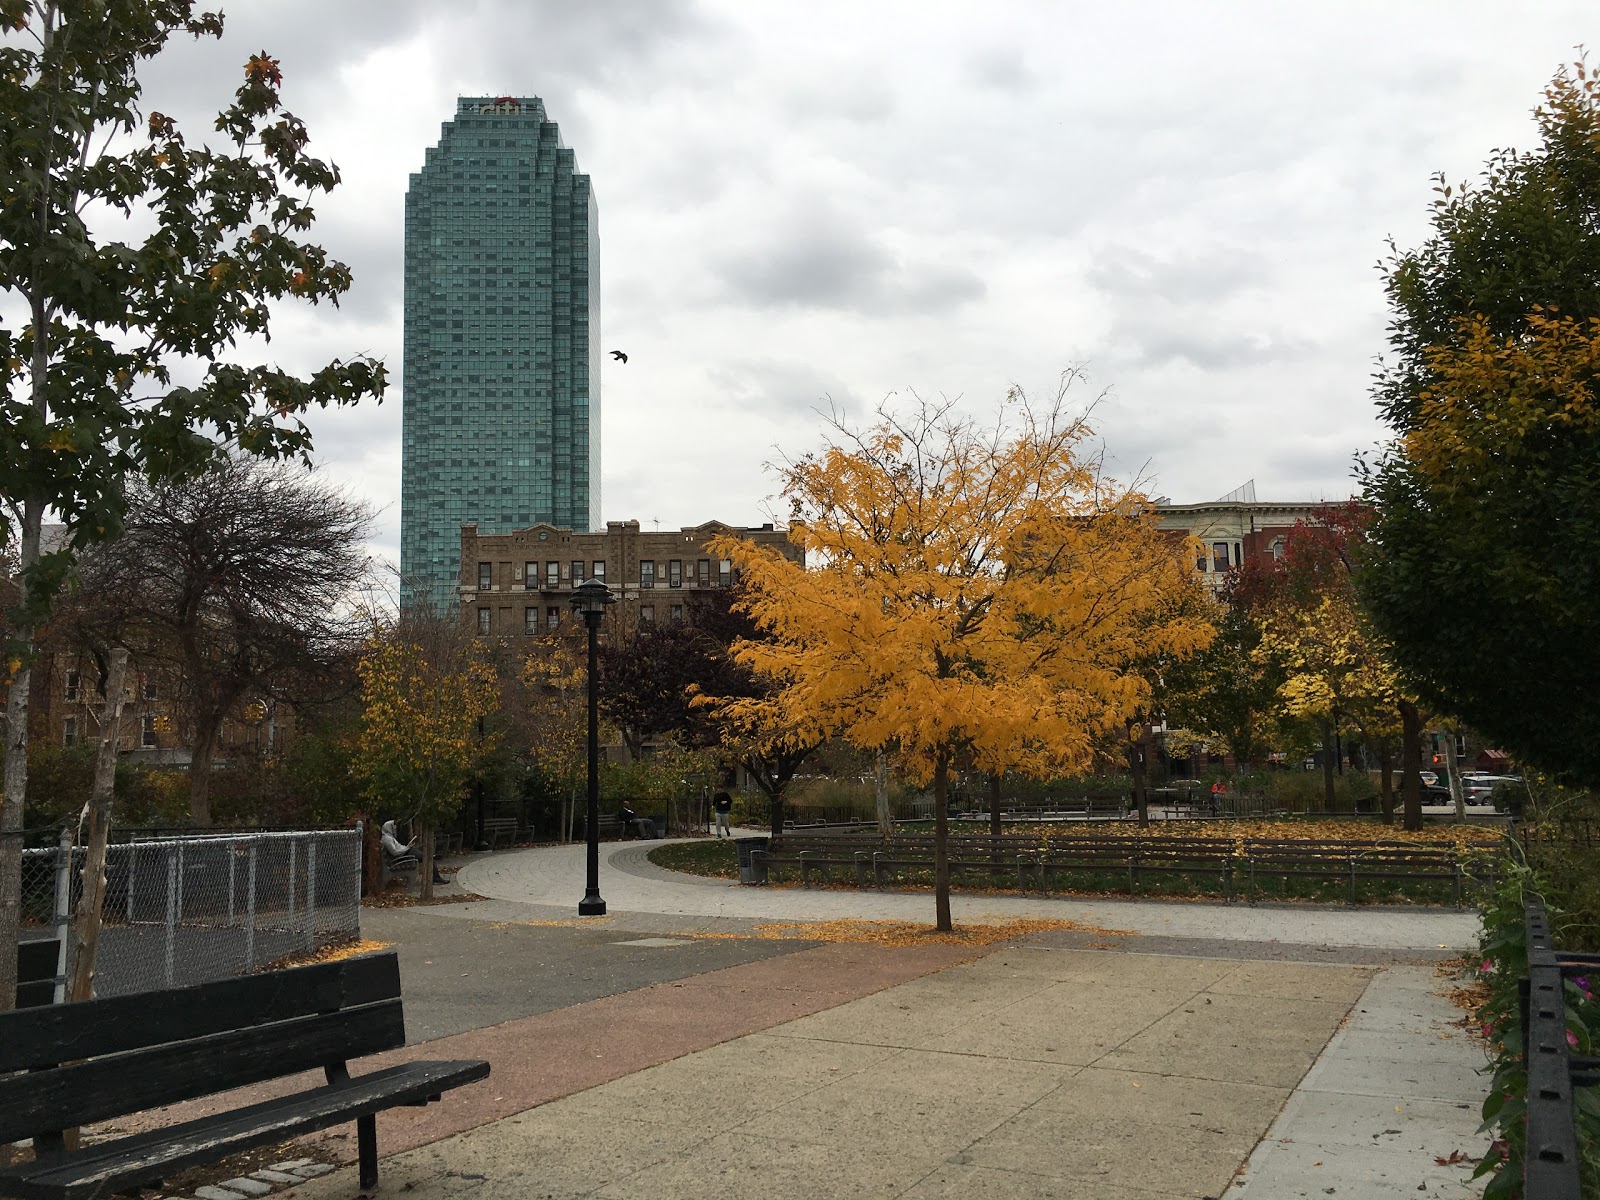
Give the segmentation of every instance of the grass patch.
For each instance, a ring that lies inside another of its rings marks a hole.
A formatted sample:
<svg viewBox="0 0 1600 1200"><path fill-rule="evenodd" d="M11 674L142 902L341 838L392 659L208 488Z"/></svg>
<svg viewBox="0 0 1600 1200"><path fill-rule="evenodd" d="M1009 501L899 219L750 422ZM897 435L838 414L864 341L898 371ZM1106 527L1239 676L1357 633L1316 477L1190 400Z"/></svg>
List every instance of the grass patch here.
<svg viewBox="0 0 1600 1200"><path fill-rule="evenodd" d="M664 868L706 877L735 879L739 877L737 852L732 839L707 838L700 840L668 844L651 849L648 854L649 861Z"/></svg>

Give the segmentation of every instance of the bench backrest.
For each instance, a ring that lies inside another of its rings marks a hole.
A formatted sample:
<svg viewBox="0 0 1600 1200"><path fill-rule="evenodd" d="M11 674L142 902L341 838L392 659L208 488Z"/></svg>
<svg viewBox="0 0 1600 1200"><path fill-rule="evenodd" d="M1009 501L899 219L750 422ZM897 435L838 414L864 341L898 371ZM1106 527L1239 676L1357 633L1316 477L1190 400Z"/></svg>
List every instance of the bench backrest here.
<svg viewBox="0 0 1600 1200"><path fill-rule="evenodd" d="M17 946L16 1007L21 1008L47 1005L53 1002L60 949L60 939L52 938L20 942Z"/></svg>
<svg viewBox="0 0 1600 1200"><path fill-rule="evenodd" d="M402 1046L405 1040L396 955L390 952L183 988L0 1013L0 1143L109 1119Z"/></svg>

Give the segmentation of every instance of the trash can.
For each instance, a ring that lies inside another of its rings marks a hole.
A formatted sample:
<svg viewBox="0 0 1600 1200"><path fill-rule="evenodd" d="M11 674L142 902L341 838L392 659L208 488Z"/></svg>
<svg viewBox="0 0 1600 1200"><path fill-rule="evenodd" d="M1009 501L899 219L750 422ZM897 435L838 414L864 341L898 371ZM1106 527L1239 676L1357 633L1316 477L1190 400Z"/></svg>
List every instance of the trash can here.
<svg viewBox="0 0 1600 1200"><path fill-rule="evenodd" d="M763 884L767 882L767 871L765 863L755 863L752 858L753 852L767 849L770 839L766 837L747 837L733 839L738 856L739 880L742 885Z"/></svg>

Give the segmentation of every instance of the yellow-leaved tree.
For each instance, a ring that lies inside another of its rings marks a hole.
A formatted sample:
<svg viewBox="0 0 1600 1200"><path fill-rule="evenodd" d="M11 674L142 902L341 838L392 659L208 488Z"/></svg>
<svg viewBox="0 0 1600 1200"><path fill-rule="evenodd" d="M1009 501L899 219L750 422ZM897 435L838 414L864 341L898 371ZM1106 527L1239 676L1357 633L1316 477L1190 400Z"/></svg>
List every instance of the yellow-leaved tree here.
<svg viewBox="0 0 1600 1200"><path fill-rule="evenodd" d="M986 770L1051 775L1087 768L1097 747L1144 708L1151 688L1139 666L1155 655L1181 656L1205 646L1213 630L1208 620L1185 614L1168 602L1174 590L1191 586L1180 544L1159 533L1143 496L1106 478L1084 447L1091 433L1085 414L1069 407L1070 372L1048 405L1038 409L1013 388L993 425L981 428L945 404L918 403L903 416L884 405L869 428L853 429L836 416L825 448L779 469L792 511L790 537L805 549L806 566L731 536L716 541L713 552L733 560L743 581L743 605L767 637L736 644L735 657L773 685L764 696L726 698L721 713L734 727L797 740L836 735L863 749L892 751L904 771L934 788L936 927L950 930L946 783L958 754Z"/></svg>
<svg viewBox="0 0 1600 1200"><path fill-rule="evenodd" d="M526 691L521 700L521 721L527 741L527 756L544 778L559 789L563 798L560 818L563 841L570 834L574 813L587 779L587 667L584 648L569 633L559 632L547 634L533 646L524 661L520 677Z"/></svg>
<svg viewBox="0 0 1600 1200"><path fill-rule="evenodd" d="M434 827L457 813L476 762L492 745L496 735L479 736L478 722L498 707L499 697L496 675L481 644L449 619L408 616L394 627L373 629L358 665L363 706L351 768L380 811L389 811L421 828L420 878L423 899L433 898Z"/></svg>
<svg viewBox="0 0 1600 1200"><path fill-rule="evenodd" d="M1288 715L1323 726L1354 725L1367 745L1378 750L1382 766L1380 810L1385 823L1393 823L1393 747L1403 734L1402 705L1408 700L1386 648L1358 606L1353 588L1345 586L1316 597L1309 605L1268 607L1257 618L1262 638L1255 652L1262 661L1276 663L1283 672L1278 694ZM1420 792L1409 790L1404 821L1408 829L1421 827Z"/></svg>

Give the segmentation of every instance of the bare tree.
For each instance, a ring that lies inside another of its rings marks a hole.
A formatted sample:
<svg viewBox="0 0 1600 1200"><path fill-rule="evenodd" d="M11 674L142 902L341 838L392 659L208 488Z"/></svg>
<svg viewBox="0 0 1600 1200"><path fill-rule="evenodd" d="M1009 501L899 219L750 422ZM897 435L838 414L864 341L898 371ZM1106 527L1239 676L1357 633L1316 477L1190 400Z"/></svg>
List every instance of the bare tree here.
<svg viewBox="0 0 1600 1200"><path fill-rule="evenodd" d="M209 825L211 773L225 719L254 697L295 705L321 689L341 656L362 634L352 601L369 572L363 543L370 523L369 508L302 469L234 457L206 476L157 486L131 481L130 513L122 536L88 553L80 570L77 609L86 638L127 645L144 667L170 679L191 751L190 808L195 822Z"/></svg>

